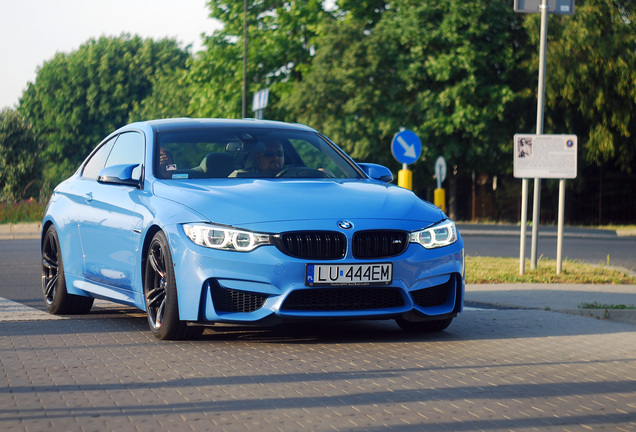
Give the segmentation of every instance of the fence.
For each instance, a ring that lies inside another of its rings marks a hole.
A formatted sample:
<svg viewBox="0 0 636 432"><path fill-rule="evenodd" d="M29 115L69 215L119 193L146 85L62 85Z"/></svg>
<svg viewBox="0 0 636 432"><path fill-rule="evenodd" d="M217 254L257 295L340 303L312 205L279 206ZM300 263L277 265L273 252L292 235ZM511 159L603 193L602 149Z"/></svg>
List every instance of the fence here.
<svg viewBox="0 0 636 432"><path fill-rule="evenodd" d="M597 168L588 168L579 173L578 178L566 181L565 208L564 220L567 225L636 225L636 176L614 172L602 172ZM470 177L452 176L444 186L446 189L448 212L452 219L462 221L484 221L508 223L519 223L521 213L521 180L508 175L476 174ZM540 224L557 224L558 210L558 180L544 179L541 184ZM528 220L532 221L532 208L534 181L530 180L528 194ZM432 202L432 188L423 192L428 200Z"/></svg>

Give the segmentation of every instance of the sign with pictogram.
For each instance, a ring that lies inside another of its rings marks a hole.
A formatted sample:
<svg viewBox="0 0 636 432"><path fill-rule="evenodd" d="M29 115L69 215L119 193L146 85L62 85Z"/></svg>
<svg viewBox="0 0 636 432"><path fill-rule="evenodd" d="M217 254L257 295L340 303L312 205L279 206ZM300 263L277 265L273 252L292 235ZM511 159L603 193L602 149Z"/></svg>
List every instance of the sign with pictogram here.
<svg viewBox="0 0 636 432"><path fill-rule="evenodd" d="M577 178L577 135L545 135L515 134L514 139L514 178L539 178L570 179Z"/></svg>

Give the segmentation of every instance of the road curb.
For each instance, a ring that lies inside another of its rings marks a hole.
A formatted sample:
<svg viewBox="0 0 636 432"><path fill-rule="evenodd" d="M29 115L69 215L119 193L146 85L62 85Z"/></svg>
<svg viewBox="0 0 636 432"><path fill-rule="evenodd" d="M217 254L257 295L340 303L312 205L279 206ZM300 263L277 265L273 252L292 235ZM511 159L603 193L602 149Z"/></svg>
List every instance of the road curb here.
<svg viewBox="0 0 636 432"><path fill-rule="evenodd" d="M40 238L41 230L41 223L37 222L32 223L4 224L0 224L0 240L36 239Z"/></svg>
<svg viewBox="0 0 636 432"><path fill-rule="evenodd" d="M636 325L636 310L630 309L578 309L574 310L571 309L567 310L555 310L555 311L569 314L595 318L601 320L606 320Z"/></svg>
<svg viewBox="0 0 636 432"><path fill-rule="evenodd" d="M636 237L636 229L617 229L616 231L616 235L619 237Z"/></svg>
<svg viewBox="0 0 636 432"><path fill-rule="evenodd" d="M585 228L565 227L563 233L563 238L609 238L636 237L636 229L621 229L613 230L605 229ZM457 223L457 228L461 234L476 235L499 236L520 236L520 227L513 225L485 225ZM558 237L558 231L556 227L548 226L540 228L538 235L541 237ZM530 226L526 231L526 237L532 237L532 231Z"/></svg>

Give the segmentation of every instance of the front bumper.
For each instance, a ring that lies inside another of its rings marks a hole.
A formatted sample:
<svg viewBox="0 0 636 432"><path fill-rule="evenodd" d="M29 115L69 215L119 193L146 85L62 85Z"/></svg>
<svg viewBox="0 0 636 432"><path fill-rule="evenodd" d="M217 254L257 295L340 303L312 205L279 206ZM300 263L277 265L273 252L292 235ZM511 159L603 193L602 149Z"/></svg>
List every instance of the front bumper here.
<svg viewBox="0 0 636 432"><path fill-rule="evenodd" d="M387 286L330 286L310 287L305 284L305 265L316 261L294 258L286 255L273 246L265 246L248 253L214 250L192 244L176 227L170 238L176 275L180 320L205 323L275 324L282 321L332 319L382 319L402 317L410 321L450 318L462 311L464 298L464 270L463 243L461 239L450 246L431 250L412 243L401 255L387 259L361 261L348 256L340 260L321 261L320 264L391 262L393 266L393 281Z"/></svg>

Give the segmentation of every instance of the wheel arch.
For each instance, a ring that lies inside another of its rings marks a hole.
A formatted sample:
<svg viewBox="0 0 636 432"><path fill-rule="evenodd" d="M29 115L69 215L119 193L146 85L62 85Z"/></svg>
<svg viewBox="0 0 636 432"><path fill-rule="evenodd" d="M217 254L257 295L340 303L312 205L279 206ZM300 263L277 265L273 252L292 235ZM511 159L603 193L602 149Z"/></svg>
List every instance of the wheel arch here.
<svg viewBox="0 0 636 432"><path fill-rule="evenodd" d="M45 220L43 223L40 234L40 252L42 249L45 235L47 232L50 226L54 226L54 224L52 220Z"/></svg>
<svg viewBox="0 0 636 432"><path fill-rule="evenodd" d="M146 232L143 243L141 253L140 271L141 275L141 287L142 299L144 295L145 279L145 268L147 260L148 250L151 242L153 238L157 232L163 231L159 225L153 224ZM146 309L145 300L142 302L144 312Z"/></svg>

